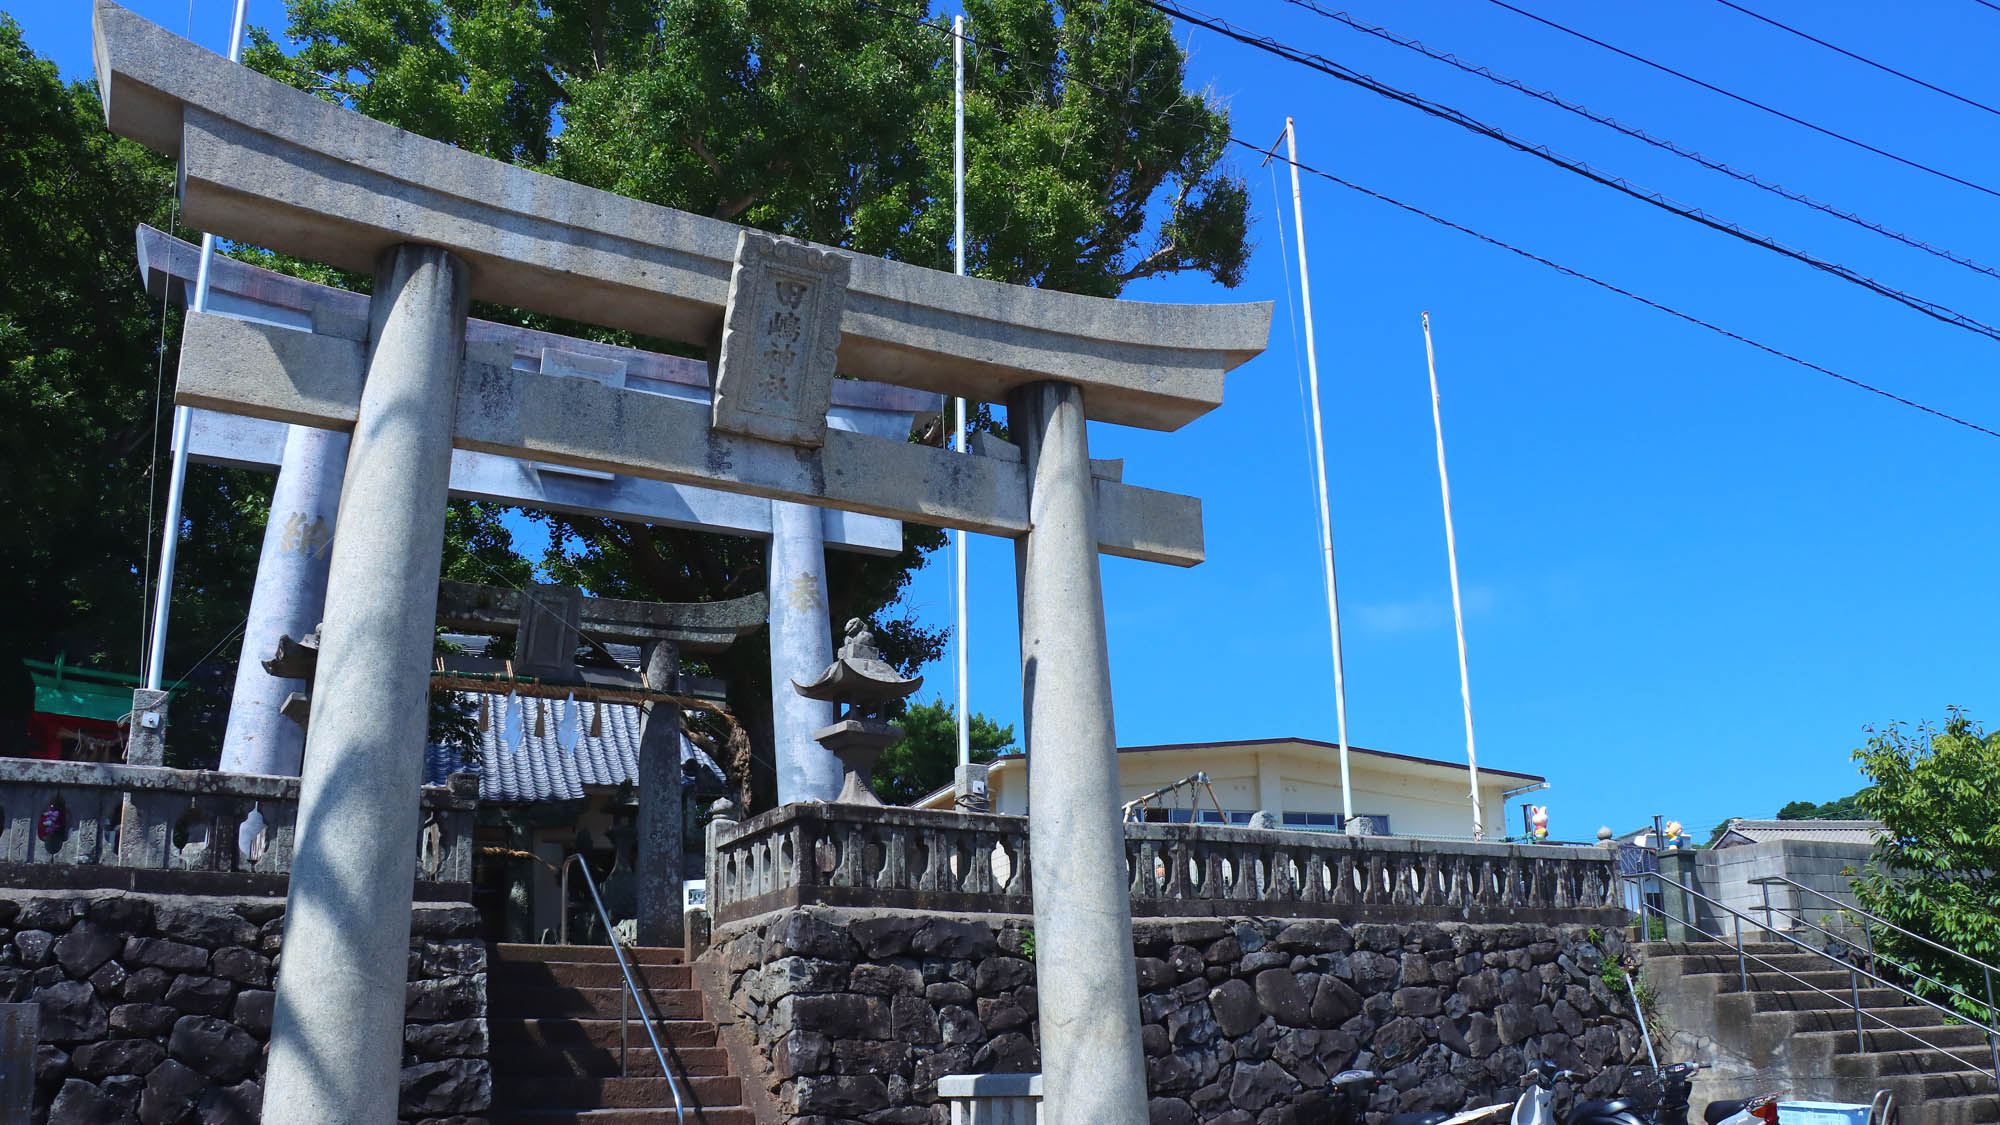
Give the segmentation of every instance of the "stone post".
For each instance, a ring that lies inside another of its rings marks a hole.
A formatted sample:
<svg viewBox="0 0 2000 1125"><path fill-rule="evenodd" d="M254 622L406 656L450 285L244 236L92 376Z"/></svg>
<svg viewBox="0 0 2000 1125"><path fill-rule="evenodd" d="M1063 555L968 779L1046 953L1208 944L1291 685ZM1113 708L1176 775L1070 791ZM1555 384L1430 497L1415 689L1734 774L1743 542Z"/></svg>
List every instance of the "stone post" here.
<svg viewBox="0 0 2000 1125"><path fill-rule="evenodd" d="M1663 908L1666 914L1666 940L1674 942L1698 941L1703 939L1701 901L1682 887L1698 891L1697 853L1690 849L1677 849L1658 853ZM1732 936L1728 920L1723 920L1722 936L1726 939Z"/></svg>
<svg viewBox="0 0 2000 1125"><path fill-rule="evenodd" d="M772 535L767 562L774 743L778 803L834 800L841 791L844 772L839 760L814 740L815 732L835 722L835 704L803 698L789 688L792 680L810 681L834 661L833 631L829 622L821 512L818 508L781 501L772 502Z"/></svg>
<svg viewBox="0 0 2000 1125"><path fill-rule="evenodd" d="M637 889L636 914L639 946L680 946L683 940L683 852L684 806L682 794L681 709L675 704L655 701L645 708L638 757ZM644 676L647 690L679 693L678 653L674 644L657 640L646 647Z"/></svg>
<svg viewBox="0 0 2000 1125"><path fill-rule="evenodd" d="M428 718L427 702L457 383L463 365L468 273L465 263L434 247L404 245L385 252L379 262L371 311L367 372L343 483L305 760L264 1097L265 1121L373 1125L398 1119L411 908L419 832L418 796Z"/></svg>
<svg viewBox="0 0 2000 1125"><path fill-rule="evenodd" d="M1028 808L1033 839L1058 845L1031 849L1045 1108L1051 1125L1144 1125L1148 1120L1147 1082L1141 1045L1128 878L1119 808L1116 751L1091 472L1080 387L1048 381L1019 388L1009 400L1009 429L1024 451L1028 475L1030 531L1017 542L1025 739L1034 774Z"/></svg>
<svg viewBox="0 0 2000 1125"><path fill-rule="evenodd" d="M310 691L306 681L272 676L260 664L274 653L280 634L298 639L316 630L324 611L333 534L350 438L344 433L295 425L289 427L268 516L221 753L220 770L228 772L297 776L305 746L305 728L280 714L279 708L291 693Z"/></svg>

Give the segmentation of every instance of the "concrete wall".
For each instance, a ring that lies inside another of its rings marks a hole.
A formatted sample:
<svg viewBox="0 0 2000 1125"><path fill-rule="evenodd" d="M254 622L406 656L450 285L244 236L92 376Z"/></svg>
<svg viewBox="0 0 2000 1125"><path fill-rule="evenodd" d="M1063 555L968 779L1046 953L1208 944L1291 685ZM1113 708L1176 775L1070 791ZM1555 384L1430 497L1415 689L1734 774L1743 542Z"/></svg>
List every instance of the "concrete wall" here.
<svg viewBox="0 0 2000 1125"><path fill-rule="evenodd" d="M1157 1125L1313 1125L1328 1119L1323 1093L1327 1076L1349 1067L1376 1069L1390 1077L1372 1110L1456 1109L1511 1099L1529 1062L1544 1057L1600 1075L1586 1090L1601 1097L1646 1056L1626 995L1605 984L1603 961L1628 955L1622 932L1575 926L1212 918L1135 920L1134 941L1151 1119ZM719 928L701 967L713 1011L729 1013L749 1059L746 1081L765 1090L781 1125L843 1121L885 1125L939 1125L949 1119L935 1084L946 1073L1036 1072L1040 1057L1033 933L1026 918L800 906Z"/></svg>
<svg viewBox="0 0 2000 1125"><path fill-rule="evenodd" d="M1873 846L1792 840L1783 840L1697 852L1698 891L1760 922L1764 920L1765 889L1750 880L1773 876L1784 876L1830 896L1832 900L1777 884L1769 890L1775 928L1781 930L1799 928L1786 917L1803 915L1808 922L1833 931L1842 928L1829 916L1842 905L1856 905L1852 889L1853 873L1861 871L1873 853ZM1712 932L1728 933L1733 922L1726 913L1707 908L1702 925Z"/></svg>

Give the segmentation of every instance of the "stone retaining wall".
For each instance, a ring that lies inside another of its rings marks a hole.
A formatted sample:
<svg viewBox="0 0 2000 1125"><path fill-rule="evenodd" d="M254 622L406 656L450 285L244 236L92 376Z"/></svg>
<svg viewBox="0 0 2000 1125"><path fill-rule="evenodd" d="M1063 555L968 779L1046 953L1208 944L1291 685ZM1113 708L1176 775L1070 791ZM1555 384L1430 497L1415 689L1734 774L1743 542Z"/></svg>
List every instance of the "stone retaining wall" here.
<svg viewBox="0 0 2000 1125"><path fill-rule="evenodd" d="M1141 920L1134 927L1153 1121L1162 1125L1301 1125L1323 1119L1325 1079L1339 1070L1361 1066L1391 1075L1375 1109L1456 1109L1513 1097L1524 1069L1539 1057L1600 1073L1587 1089L1594 1095L1613 1089L1645 1051L1625 993L1606 984L1603 961L1627 955L1623 933L1576 926L1365 923L1255 919ZM929 1125L949 1120L934 1091L941 1074L1039 1070L1032 932L1028 919L803 907L718 929L710 953L729 1006L749 1030L769 1071L762 1077L784 1121L799 1125Z"/></svg>
<svg viewBox="0 0 2000 1125"><path fill-rule="evenodd" d="M205 897L90 891L63 892L0 890L0 998L40 1005L40 1035L35 1060L35 1125L237 1125L257 1122L284 914L283 899ZM406 1017L402 1117L432 1125L482 1125L491 1099L486 1022L486 952L470 905L418 904L414 907Z"/></svg>

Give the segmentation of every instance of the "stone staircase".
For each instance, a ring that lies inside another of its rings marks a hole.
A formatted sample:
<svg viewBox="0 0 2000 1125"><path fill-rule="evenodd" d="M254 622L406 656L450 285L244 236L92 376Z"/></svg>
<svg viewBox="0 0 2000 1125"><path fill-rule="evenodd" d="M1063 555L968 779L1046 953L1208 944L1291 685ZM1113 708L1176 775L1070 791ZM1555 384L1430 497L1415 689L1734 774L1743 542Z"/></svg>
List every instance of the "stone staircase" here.
<svg viewBox="0 0 2000 1125"><path fill-rule="evenodd" d="M675 1125L672 1093L635 1011L626 1042L627 1069L620 1071L622 974L609 947L499 944L489 959L489 1020L495 1125ZM753 1111L744 1104L741 1078L735 1074L681 949L648 948L625 951L680 1087L688 1125L754 1125Z"/></svg>
<svg viewBox="0 0 2000 1125"><path fill-rule="evenodd" d="M1887 988L1860 988L1863 1032L1858 1043L1849 974L1826 958L1783 941L1747 943L1749 990L1744 990L1734 945L1698 941L1644 943L1647 977L1661 1001L1662 1018L1677 1032L1705 1045L1718 1072L1697 1082L1697 1096L1716 1098L1773 1092L1795 1099L1868 1103L1879 1089L1893 1091L1906 1121L1937 1125L1990 1125L2000 1121L2000 1104L1984 1033ZM1739 1081L1762 1089L1701 1089L1702 1085L1728 1086L1733 1071Z"/></svg>

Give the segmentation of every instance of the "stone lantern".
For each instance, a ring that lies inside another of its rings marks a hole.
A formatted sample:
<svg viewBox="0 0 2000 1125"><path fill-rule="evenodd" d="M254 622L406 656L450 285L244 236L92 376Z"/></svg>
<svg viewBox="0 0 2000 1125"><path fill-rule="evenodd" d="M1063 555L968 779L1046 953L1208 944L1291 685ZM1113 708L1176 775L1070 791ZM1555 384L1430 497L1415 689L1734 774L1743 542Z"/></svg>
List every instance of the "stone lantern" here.
<svg viewBox="0 0 2000 1125"><path fill-rule="evenodd" d="M844 783L835 803L882 805L872 790L872 770L882 751L902 737L904 729L882 718L887 706L912 694L922 685L922 677L903 677L884 661L867 624L857 617L846 622L843 642L832 665L809 684L792 681L793 690L806 698L834 703L845 708L836 722L815 732L814 738L842 763Z"/></svg>

